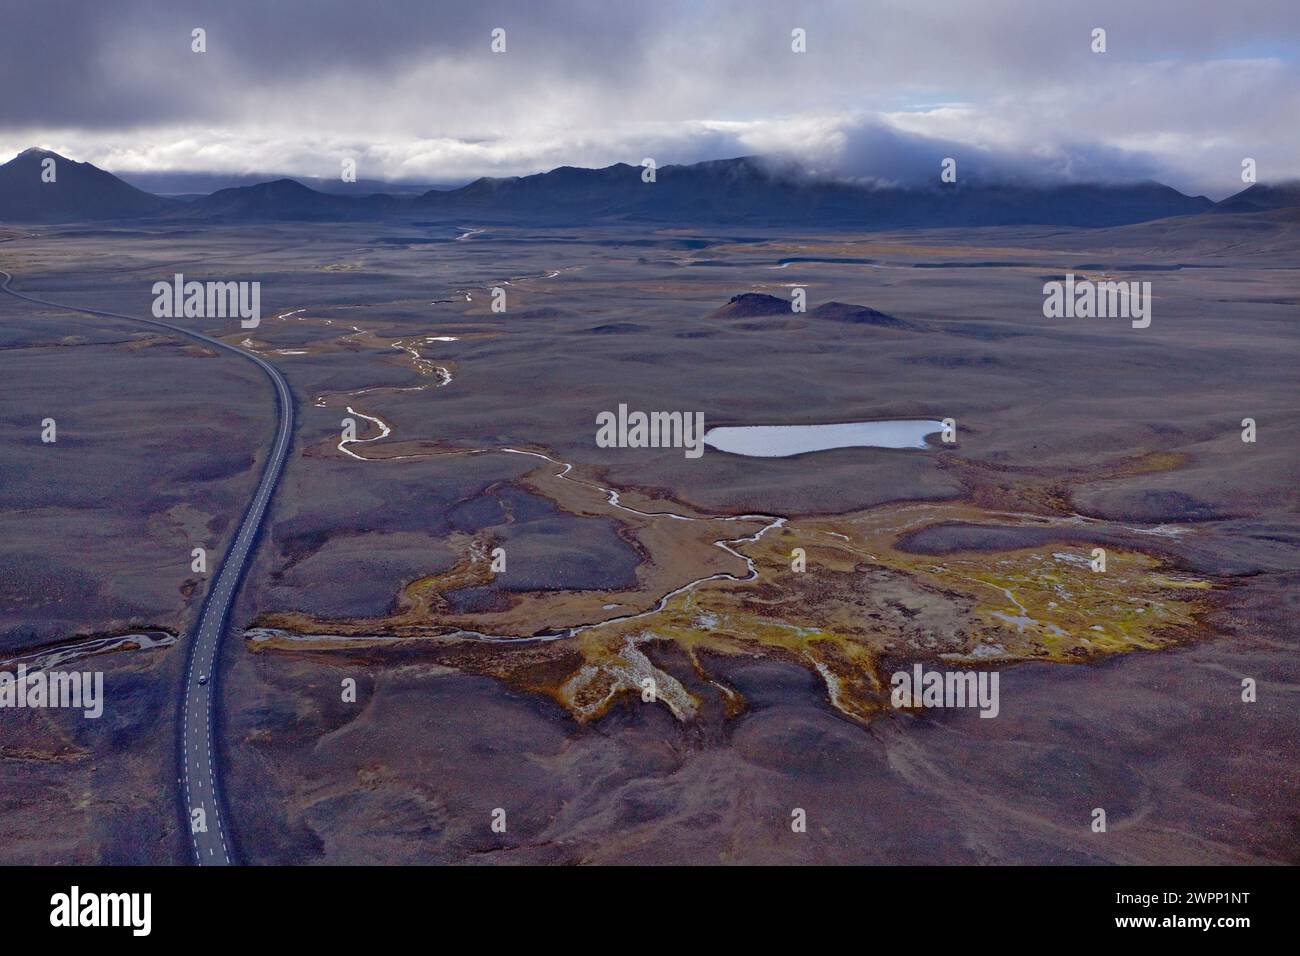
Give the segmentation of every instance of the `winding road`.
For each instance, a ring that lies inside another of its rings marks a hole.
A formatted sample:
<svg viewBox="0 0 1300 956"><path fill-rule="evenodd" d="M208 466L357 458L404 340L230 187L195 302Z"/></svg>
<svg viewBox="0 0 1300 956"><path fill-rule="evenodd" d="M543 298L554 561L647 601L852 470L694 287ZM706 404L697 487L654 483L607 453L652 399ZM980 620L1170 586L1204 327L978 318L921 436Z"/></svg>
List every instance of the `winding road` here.
<svg viewBox="0 0 1300 956"><path fill-rule="evenodd" d="M290 390L282 374L263 358L207 335L162 321L69 305L16 291L11 286L12 274L0 269L0 292L34 303L70 311L157 327L252 361L268 376L275 388L279 415L277 432L253 499L245 512L232 543L216 571L214 582L207 592L189 650L182 705L178 785L181 790L181 819L190 836L195 862L202 865L231 865L234 861L223 817L213 733L217 655L233 604L267 510L283 470L293 433L294 407Z"/></svg>

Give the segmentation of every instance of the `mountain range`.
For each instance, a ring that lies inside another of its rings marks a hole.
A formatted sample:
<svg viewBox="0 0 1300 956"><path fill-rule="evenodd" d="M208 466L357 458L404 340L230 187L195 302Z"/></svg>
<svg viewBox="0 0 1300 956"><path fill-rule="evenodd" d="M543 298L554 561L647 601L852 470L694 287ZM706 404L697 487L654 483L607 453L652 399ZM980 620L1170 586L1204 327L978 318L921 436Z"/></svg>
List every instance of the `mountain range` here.
<svg viewBox="0 0 1300 956"><path fill-rule="evenodd" d="M141 190L161 196L190 200L222 189L257 185L264 182L286 178L290 178L318 192L340 195L379 193L413 196L435 189L451 189L452 185L359 179L354 182L344 182L338 176L334 178L256 174L232 174L174 171L133 171L117 174L121 179Z"/></svg>
<svg viewBox="0 0 1300 956"><path fill-rule="evenodd" d="M432 189L414 195L374 190L374 184L355 184L355 196L337 189L328 193L287 178L228 188L186 200L147 193L94 166L33 147L0 167L0 221L43 223L137 219L232 223L266 221L354 221L428 217L577 226L601 221L874 229L917 227L967 227L1009 225L1114 226L1206 212L1251 213L1300 206L1300 185L1254 185L1219 203L1154 182L1120 184L994 185L960 184L922 188L879 187L809 176L798 170L751 157L660 167L653 182L643 182L642 167L620 164L598 169L563 167L530 176L480 179L455 189ZM41 179L46 159L54 159L55 182Z"/></svg>

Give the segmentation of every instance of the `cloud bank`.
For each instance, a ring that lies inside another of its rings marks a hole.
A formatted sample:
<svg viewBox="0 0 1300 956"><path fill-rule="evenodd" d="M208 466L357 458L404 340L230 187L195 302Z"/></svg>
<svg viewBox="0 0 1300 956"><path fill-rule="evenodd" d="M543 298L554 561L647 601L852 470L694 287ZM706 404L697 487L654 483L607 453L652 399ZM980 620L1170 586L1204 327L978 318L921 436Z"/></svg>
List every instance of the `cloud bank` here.
<svg viewBox="0 0 1300 956"><path fill-rule="evenodd" d="M766 0L666 0L652 4L485 2L229 0L193 5L125 0L108 5L46 0L16 5L0 35L0 78L10 92L0 116L0 154L39 144L117 171L197 171L337 176L343 158L356 158L361 178L451 183L486 175L526 174L562 165L598 166L653 157L662 165L754 153L791 157L823 173L882 182L932 181L944 156L957 157L961 175L991 179L1161 180L1186 191L1220 197L1240 189L1241 160L1251 156L1265 181L1300 177L1300 8L1293 1L1099 0L1086 5L1004 0L967 4L921 0L795 3ZM191 30L206 29L207 53L191 52ZM791 30L806 31L807 53L791 52ZM1106 53L1091 52L1093 29L1106 29ZM491 32L505 29L506 53L491 52Z"/></svg>

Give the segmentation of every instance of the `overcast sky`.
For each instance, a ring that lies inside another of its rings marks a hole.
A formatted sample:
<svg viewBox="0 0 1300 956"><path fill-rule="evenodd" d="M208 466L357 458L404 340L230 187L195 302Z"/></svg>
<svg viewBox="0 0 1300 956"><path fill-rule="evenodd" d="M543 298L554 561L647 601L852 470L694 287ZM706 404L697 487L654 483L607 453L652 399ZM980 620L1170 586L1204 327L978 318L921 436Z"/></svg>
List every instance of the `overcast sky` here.
<svg viewBox="0 0 1300 956"><path fill-rule="evenodd" d="M439 182L653 158L661 164L752 154L788 154L823 172L894 182L933 179L943 156L955 156L962 175L1150 179L1218 198L1239 190L1242 158L1255 158L1261 181L1300 178L1300 0L981 0L791 3L772 0L441 2L434 0L226 0L216 3L62 0L5 0L0 41L0 159L35 144L117 171L175 170L337 176L344 156L357 159L359 177ZM207 53L191 53L191 30L206 28ZM807 53L791 52L791 30L806 30ZM1106 29L1107 53L1090 51L1095 27ZM491 52L491 31L506 30L506 53Z"/></svg>

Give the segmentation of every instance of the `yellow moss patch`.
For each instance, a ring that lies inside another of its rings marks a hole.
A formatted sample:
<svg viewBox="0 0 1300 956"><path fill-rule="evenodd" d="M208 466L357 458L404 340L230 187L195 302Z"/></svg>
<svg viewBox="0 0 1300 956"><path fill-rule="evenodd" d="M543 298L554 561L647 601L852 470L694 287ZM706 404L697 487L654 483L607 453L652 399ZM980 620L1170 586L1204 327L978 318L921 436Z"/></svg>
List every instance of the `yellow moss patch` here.
<svg viewBox="0 0 1300 956"><path fill-rule="evenodd" d="M622 699L649 694L686 722L712 701L734 715L746 706L739 692L708 671L708 655L771 657L796 663L821 676L831 705L863 722L887 705L885 665L908 660L995 663L1031 659L1073 663L1129 651L1157 649L1193 635L1210 582L1166 568L1158 558L1133 550L1109 548L1104 573L1090 567L1091 545L1057 543L997 552L963 552L937 557L898 550L899 539L931 525L961 523L1045 529L1066 541L1083 519L982 509L962 502L891 505L847 515L790 519L780 527L765 519L721 520L624 490L620 500L641 510L673 510L693 520L632 514L615 506L597 482L561 474L556 462L540 464L521 482L575 516L608 516L620 522L622 536L645 557L634 590L510 593L505 608L454 614L448 593L490 582L487 539L463 537L450 541L465 557L449 570L417 579L401 589L391 616L327 622L295 613L265 615L257 625L321 637L308 641L263 639L262 648L300 651L346 648L348 635L424 639L442 662L547 693L580 720L597 718ZM573 635L549 642L487 644L463 633L526 637L548 629L575 628ZM749 572L739 554L753 561L757 576L735 581Z"/></svg>

